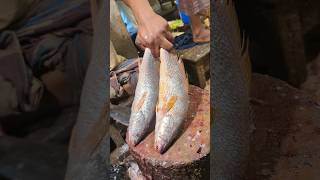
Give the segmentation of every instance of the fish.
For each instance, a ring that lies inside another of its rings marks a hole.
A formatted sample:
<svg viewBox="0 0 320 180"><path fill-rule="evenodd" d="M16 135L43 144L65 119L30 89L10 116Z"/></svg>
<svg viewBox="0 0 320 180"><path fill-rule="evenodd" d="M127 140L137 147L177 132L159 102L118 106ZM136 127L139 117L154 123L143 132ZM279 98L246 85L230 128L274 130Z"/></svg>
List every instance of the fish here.
<svg viewBox="0 0 320 180"><path fill-rule="evenodd" d="M128 177L129 175L130 179L135 180L146 180L147 178L143 176L142 172L141 171L139 168L138 164L137 164L133 162L128 163L130 164L130 165L127 171L128 173Z"/></svg>
<svg viewBox="0 0 320 180"><path fill-rule="evenodd" d="M159 84L159 70L160 64L159 60L155 59L151 53L151 50L148 48L146 48L142 60L139 61L139 69L138 82L136 87L135 92L133 103L131 107L131 112L129 121L128 134L128 141L135 146L147 135L150 130L154 128L155 120L155 111L158 98Z"/></svg>
<svg viewBox="0 0 320 180"><path fill-rule="evenodd" d="M176 55L170 53L164 49L160 48L160 69L159 90L158 103L156 109L156 117L155 138L154 142L156 151L162 154L168 149L178 135L181 128L186 119L188 108L189 97L188 96L188 88L189 84L186 75L183 63L181 58Z"/></svg>
<svg viewBox="0 0 320 180"><path fill-rule="evenodd" d="M125 126L127 126L129 125L130 113L130 107L125 106L121 105L116 105L110 104L110 118L111 118L115 121Z"/></svg>

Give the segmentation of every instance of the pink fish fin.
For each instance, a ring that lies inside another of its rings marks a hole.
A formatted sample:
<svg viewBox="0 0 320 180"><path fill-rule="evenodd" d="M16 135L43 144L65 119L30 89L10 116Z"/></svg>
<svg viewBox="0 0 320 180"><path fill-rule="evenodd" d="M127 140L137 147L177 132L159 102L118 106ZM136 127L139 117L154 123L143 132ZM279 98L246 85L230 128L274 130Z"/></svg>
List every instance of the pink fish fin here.
<svg viewBox="0 0 320 180"><path fill-rule="evenodd" d="M142 58L139 58L138 61L138 66L139 70L140 70L142 62Z"/></svg>
<svg viewBox="0 0 320 180"><path fill-rule="evenodd" d="M185 74L185 70L183 61L180 57L178 60L179 69L181 73Z"/></svg>
<svg viewBox="0 0 320 180"><path fill-rule="evenodd" d="M168 112L174 105L176 101L177 97L178 96L170 96L168 100L166 98L162 98L161 103L159 100L157 105L156 108L156 112L162 114L164 114Z"/></svg>
<svg viewBox="0 0 320 180"><path fill-rule="evenodd" d="M156 108L156 112L159 112L159 101L157 101Z"/></svg>
<svg viewBox="0 0 320 180"><path fill-rule="evenodd" d="M166 109L165 108L165 104L162 102L165 102L163 98L162 100L158 99L160 100L157 102L156 108L156 112L159 113L165 113Z"/></svg>
<svg viewBox="0 0 320 180"><path fill-rule="evenodd" d="M144 93L140 98L138 101L133 104L133 109L131 109L135 112L139 111L144 103L145 101L146 95L147 97L147 92L144 92Z"/></svg>
<svg viewBox="0 0 320 180"><path fill-rule="evenodd" d="M176 102L177 98L177 96L170 96L168 100L165 105L166 107L166 112L170 111L174 106Z"/></svg>
<svg viewBox="0 0 320 180"><path fill-rule="evenodd" d="M185 70L183 61L180 57L178 61L180 73L183 75L184 75L184 82L183 80L185 88L188 89L189 85L188 79L188 75Z"/></svg>

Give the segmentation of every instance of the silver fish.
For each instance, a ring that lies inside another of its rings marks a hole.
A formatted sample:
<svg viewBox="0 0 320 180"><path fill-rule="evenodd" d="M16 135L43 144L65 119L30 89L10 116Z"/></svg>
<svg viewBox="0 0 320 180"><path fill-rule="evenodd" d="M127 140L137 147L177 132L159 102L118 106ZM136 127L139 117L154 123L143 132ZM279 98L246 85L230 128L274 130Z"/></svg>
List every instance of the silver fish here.
<svg viewBox="0 0 320 180"><path fill-rule="evenodd" d="M156 117L155 140L155 147L158 152L163 153L168 149L171 144L178 134L181 127L186 118L188 107L188 103L189 99L188 94L188 80L187 80L182 60L175 55L171 54L164 49L160 49L160 72L159 91L158 104L156 110Z"/></svg>
<svg viewBox="0 0 320 180"><path fill-rule="evenodd" d="M136 87L134 100L132 105L130 118L129 122L128 133L128 137L129 143L136 145L145 137L154 124L154 120L156 105L158 97L159 83L159 61L154 58L151 53L150 49L146 48L142 61L139 64L139 71L138 82Z"/></svg>

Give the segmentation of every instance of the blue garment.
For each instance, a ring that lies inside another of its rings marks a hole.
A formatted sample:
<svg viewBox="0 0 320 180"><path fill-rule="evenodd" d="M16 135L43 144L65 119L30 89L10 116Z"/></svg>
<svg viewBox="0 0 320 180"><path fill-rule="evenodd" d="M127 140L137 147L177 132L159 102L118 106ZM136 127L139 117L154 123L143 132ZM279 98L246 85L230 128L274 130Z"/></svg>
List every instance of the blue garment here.
<svg viewBox="0 0 320 180"><path fill-rule="evenodd" d="M193 43L193 38L191 29L188 29L186 32L176 37L175 36L174 42L173 44L175 49L185 49L190 48L198 44L194 42Z"/></svg>
<svg viewBox="0 0 320 180"><path fill-rule="evenodd" d="M190 24L189 16L185 13L181 11L180 12L179 5L179 0L176 0L176 3L178 7L179 15L182 20L184 24Z"/></svg>
<svg viewBox="0 0 320 180"><path fill-rule="evenodd" d="M184 49L186 49L194 47L194 46L208 43L209 42L204 42L198 43L193 41L193 39L192 30L190 29L189 28L186 32L176 37L175 38L173 44L174 48L179 50Z"/></svg>
<svg viewBox="0 0 320 180"><path fill-rule="evenodd" d="M119 6L120 15L122 19L122 21L123 21L130 36L131 37L133 37L137 32L137 30L133 22L129 19L127 14L121 6Z"/></svg>

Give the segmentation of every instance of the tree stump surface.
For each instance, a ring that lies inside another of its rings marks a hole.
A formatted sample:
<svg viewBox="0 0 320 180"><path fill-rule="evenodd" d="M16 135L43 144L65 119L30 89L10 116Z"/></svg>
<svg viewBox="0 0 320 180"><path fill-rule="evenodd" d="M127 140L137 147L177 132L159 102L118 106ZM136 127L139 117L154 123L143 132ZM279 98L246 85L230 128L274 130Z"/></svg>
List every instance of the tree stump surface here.
<svg viewBox="0 0 320 180"><path fill-rule="evenodd" d="M145 139L136 146L129 145L131 153L137 162L141 170L148 179L204 179L205 177L209 177L210 159L209 153L210 151L210 108L209 91L190 85L189 90L189 111L184 126L180 135L166 152L162 155L155 150L154 145L154 131L148 135Z"/></svg>

